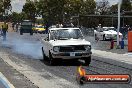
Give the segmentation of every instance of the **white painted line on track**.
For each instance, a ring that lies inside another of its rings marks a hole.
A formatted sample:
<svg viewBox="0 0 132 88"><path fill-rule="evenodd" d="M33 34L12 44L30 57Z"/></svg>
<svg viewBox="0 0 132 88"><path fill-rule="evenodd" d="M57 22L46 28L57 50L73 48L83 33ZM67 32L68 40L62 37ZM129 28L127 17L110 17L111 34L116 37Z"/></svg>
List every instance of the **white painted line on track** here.
<svg viewBox="0 0 132 88"><path fill-rule="evenodd" d="M16 88L13 86L14 85L10 83L4 75L0 72L0 81L5 87L6 88Z"/></svg>

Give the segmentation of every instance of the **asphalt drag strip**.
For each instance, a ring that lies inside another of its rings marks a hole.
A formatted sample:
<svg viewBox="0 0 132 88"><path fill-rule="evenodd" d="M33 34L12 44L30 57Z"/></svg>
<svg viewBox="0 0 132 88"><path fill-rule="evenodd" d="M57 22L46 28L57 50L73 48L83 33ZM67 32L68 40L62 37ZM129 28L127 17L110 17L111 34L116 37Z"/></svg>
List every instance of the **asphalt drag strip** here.
<svg viewBox="0 0 132 88"><path fill-rule="evenodd" d="M44 61L41 61L42 56L38 57L35 59L32 57L30 55L16 52L10 52L14 50L7 47L2 47L4 48L0 49L0 55L4 61L8 63L11 66L16 69L19 74L22 74L30 81L26 82L30 85L36 85L40 88L130 88L132 87L132 83L128 84L88 84L81 86L77 84L76 77L77 71L77 67L84 63L83 61L80 62L79 60L78 62L72 61L62 62L60 65L56 66L50 66L48 65L48 61L42 62ZM117 62L114 60L109 59L96 56L92 56L92 61L89 67L85 66L84 66L86 69L88 74L99 74L97 73L104 74L128 74L132 75L132 73L131 69L122 68L121 66L125 66L126 68L126 63L123 63ZM31 36L24 34L26 35L21 36L17 36L22 40L23 43L23 40L27 42L26 45L27 47L27 43L30 44L34 44L37 42L41 42L36 40L38 40L38 36L37 35ZM25 87L24 85L19 87L16 84L12 81L10 82L14 84L14 86L17 86L16 88L33 88L35 87L29 86ZM34 52L36 52L36 50L32 50L31 55L34 55L33 51ZM10 75L9 77L1 71L9 80ZM19 83L21 81L18 77L22 75L18 75L17 78L19 79ZM14 43L15 45L19 45L21 43ZM13 40L15 36L11 35L13 39L11 40ZM32 46L28 46L28 50L30 47L30 50ZM38 48L34 48L40 50L39 47ZM27 50L26 48L25 52ZM29 82L31 81L32 83ZM18 82L17 84L19 84ZM19 47L18 48L19 50Z"/></svg>
<svg viewBox="0 0 132 88"><path fill-rule="evenodd" d="M3 58L0 58L0 73L1 71L0 76L0 88L39 88L36 86L28 79L22 74L18 71L3 60Z"/></svg>

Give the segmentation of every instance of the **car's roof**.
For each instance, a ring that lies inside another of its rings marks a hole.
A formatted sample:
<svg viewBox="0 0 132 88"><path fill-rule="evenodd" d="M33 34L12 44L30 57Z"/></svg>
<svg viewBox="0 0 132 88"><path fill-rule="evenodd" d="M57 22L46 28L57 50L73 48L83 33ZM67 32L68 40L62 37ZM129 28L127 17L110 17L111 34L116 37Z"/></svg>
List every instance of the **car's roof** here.
<svg viewBox="0 0 132 88"><path fill-rule="evenodd" d="M27 22L31 22L31 20L22 20L25 22L26 21Z"/></svg>
<svg viewBox="0 0 132 88"><path fill-rule="evenodd" d="M105 28L115 28L113 27L102 27Z"/></svg>
<svg viewBox="0 0 132 88"><path fill-rule="evenodd" d="M48 30L58 30L69 29L80 29L78 28L51 28Z"/></svg>
<svg viewBox="0 0 132 88"><path fill-rule="evenodd" d="M35 25L38 26L44 26L42 25Z"/></svg>

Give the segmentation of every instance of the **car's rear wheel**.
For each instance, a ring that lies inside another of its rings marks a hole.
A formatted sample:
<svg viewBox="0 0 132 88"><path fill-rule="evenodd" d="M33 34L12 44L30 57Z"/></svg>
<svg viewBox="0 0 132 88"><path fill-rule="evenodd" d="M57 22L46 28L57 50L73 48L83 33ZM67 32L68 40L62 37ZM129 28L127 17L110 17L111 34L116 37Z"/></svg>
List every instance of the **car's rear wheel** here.
<svg viewBox="0 0 132 88"><path fill-rule="evenodd" d="M20 35L23 35L23 33L24 32L20 31Z"/></svg>
<svg viewBox="0 0 132 88"><path fill-rule="evenodd" d="M85 65L89 66L91 62L91 56L88 57L84 59L85 61Z"/></svg>
<svg viewBox="0 0 132 88"><path fill-rule="evenodd" d="M35 31L36 34L39 32Z"/></svg>
<svg viewBox="0 0 132 88"><path fill-rule="evenodd" d="M103 35L103 39L105 42L106 39L105 35Z"/></svg>
<svg viewBox="0 0 132 88"><path fill-rule="evenodd" d="M30 35L33 35L33 32L31 30Z"/></svg>
<svg viewBox="0 0 132 88"><path fill-rule="evenodd" d="M95 40L97 40L97 35L95 33Z"/></svg>

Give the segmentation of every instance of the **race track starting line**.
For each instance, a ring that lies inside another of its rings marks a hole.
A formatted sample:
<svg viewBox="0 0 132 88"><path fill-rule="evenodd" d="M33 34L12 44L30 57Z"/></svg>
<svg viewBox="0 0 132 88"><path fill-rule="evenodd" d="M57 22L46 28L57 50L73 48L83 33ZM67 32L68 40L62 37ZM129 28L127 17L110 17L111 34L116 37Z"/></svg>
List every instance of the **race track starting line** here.
<svg viewBox="0 0 132 88"><path fill-rule="evenodd" d="M2 87L3 88L15 88L7 79L0 71L0 88Z"/></svg>

